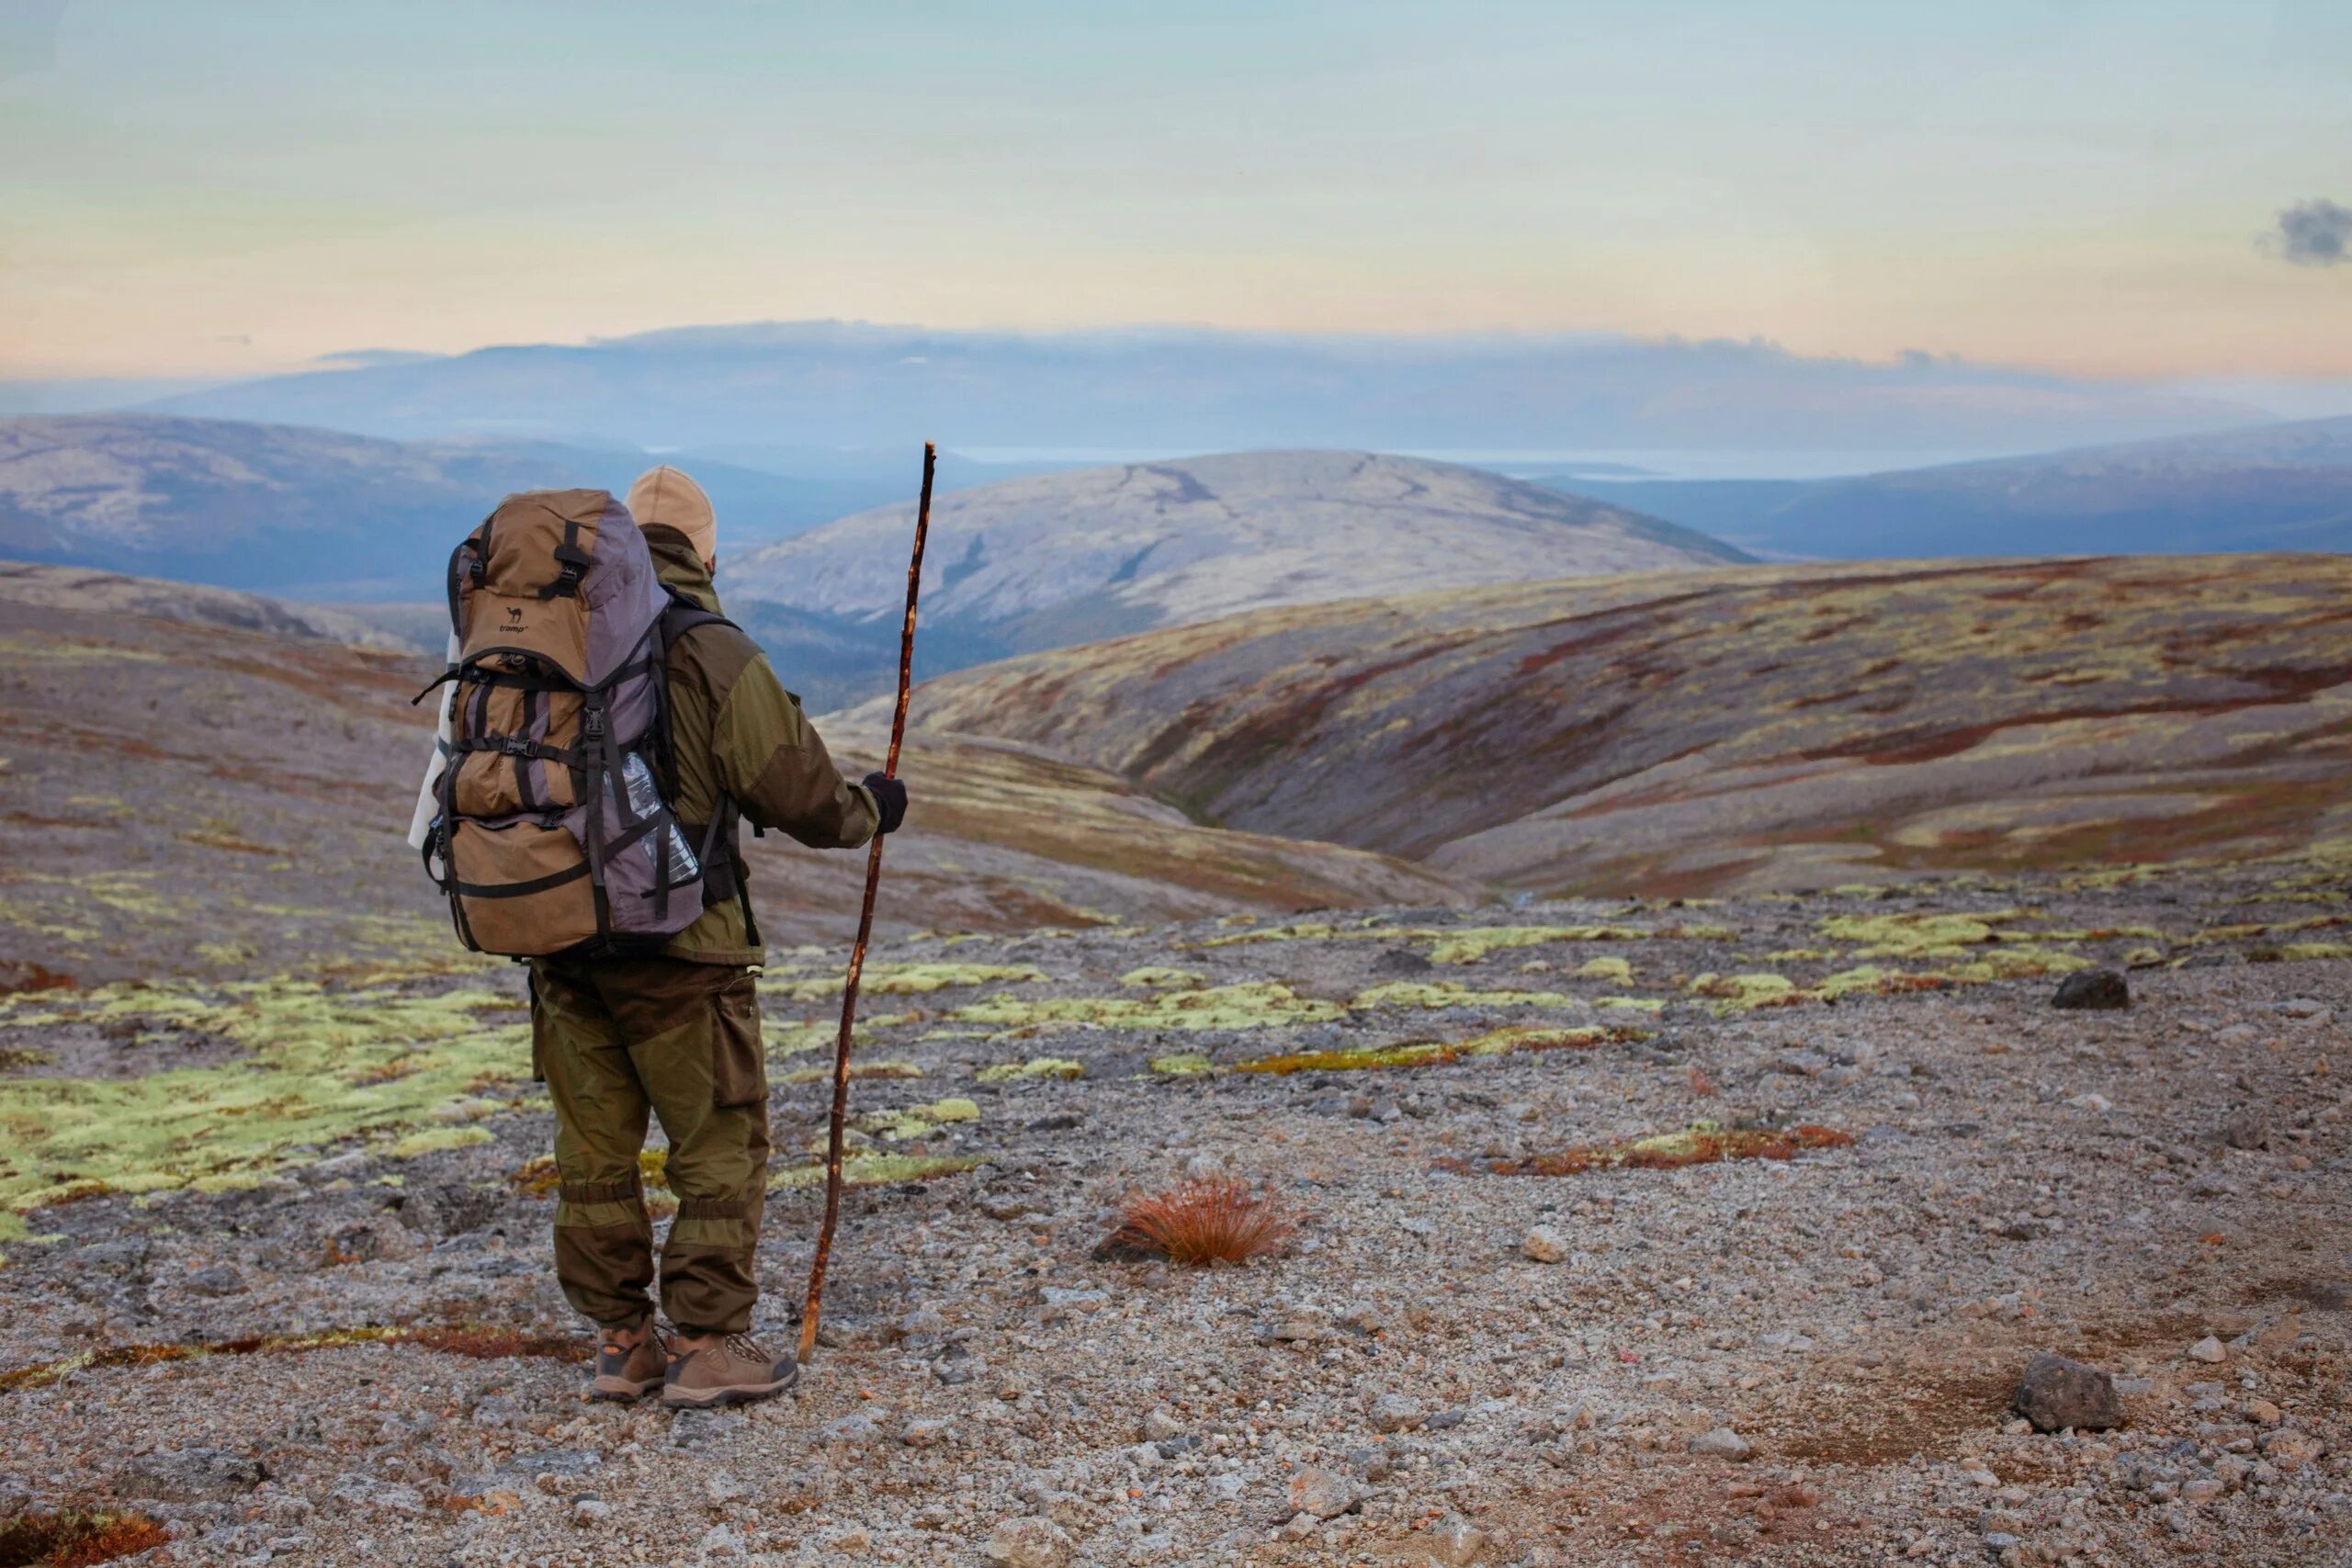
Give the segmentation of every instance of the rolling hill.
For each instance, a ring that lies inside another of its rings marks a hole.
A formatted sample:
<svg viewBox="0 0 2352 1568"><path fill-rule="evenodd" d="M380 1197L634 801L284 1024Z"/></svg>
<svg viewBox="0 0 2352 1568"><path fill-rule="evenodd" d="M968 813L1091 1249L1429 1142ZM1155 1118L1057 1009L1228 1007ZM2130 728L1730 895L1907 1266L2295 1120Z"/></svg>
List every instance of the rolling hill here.
<svg viewBox="0 0 2352 1568"><path fill-rule="evenodd" d="M933 673L1003 656L1272 606L1442 587L1739 561L1739 552L1675 525L1457 466L1357 452L1248 452L1027 477L947 495L935 503L926 562L921 653ZM721 564L721 585L730 606L762 635L868 647L863 695L885 683L893 671L912 503L863 513Z"/></svg>
<svg viewBox="0 0 2352 1568"><path fill-rule="evenodd" d="M239 589L307 592L329 597L436 599L447 551L507 491L541 486L596 484L619 491L656 458L641 451L541 443L390 442L318 429L148 415L105 414L0 419L0 551L22 558L175 578ZM737 540L772 539L906 488L904 481L805 480L720 463L697 461L695 468Z"/></svg>
<svg viewBox="0 0 2352 1568"><path fill-rule="evenodd" d="M467 964L403 836L431 733L429 713L409 699L439 661L381 645L363 624L249 595L70 569L0 562L0 818L9 825L12 864L0 885L0 994L34 967L83 983L205 973L334 975ZM916 735L903 761L917 795L879 912L884 929L1022 930L1383 902L1443 906L1471 896L1447 875L1352 849L1204 829L1113 774L1009 742ZM776 945L839 937L856 923L864 857L807 852L774 835L746 840L763 930ZM828 724L827 739L853 773L879 763L880 738Z"/></svg>
<svg viewBox="0 0 2352 1568"><path fill-rule="evenodd" d="M2352 549L2352 417L2270 424L2186 436L1813 482L1780 480L1672 481L1598 479L1580 475L1543 479L1558 488L1654 513L1770 556L1845 558Z"/></svg>
<svg viewBox="0 0 2352 1568"><path fill-rule="evenodd" d="M1376 848L1474 880L1524 889L1679 894L1811 886L1917 869L1988 869L2269 852L2352 831L2352 561L2326 555L1729 569L1498 587L1273 610L972 670L921 687L914 711L926 728L1024 740L1116 772L1207 822Z"/></svg>

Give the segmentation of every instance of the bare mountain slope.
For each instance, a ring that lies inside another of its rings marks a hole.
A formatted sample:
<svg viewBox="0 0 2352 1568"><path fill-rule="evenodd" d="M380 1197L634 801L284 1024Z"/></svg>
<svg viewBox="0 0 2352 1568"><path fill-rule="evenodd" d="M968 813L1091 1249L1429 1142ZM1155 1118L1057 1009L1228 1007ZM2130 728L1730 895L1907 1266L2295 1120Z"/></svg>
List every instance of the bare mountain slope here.
<svg viewBox="0 0 2352 1568"><path fill-rule="evenodd" d="M1703 536L1645 517L1454 465L1351 451L1239 453L1021 478L948 495L935 503L924 588L924 625L933 669L1272 606L1456 586L1739 561L1740 553ZM839 622L898 625L912 503L862 513L721 565L722 585L739 608L758 601Z"/></svg>
<svg viewBox="0 0 2352 1568"><path fill-rule="evenodd" d="M2352 417L2257 425L2192 435L1818 481L1615 481L1561 475L1562 488L1657 512L1776 555L1850 558L2072 553L2203 553L2243 550L2340 550L2352 547Z"/></svg>
<svg viewBox="0 0 2352 1568"><path fill-rule="evenodd" d="M429 712L408 700L437 663L408 651L344 645L369 629L260 598L103 574L0 562L0 816L11 833L9 866L0 880L0 992L35 968L89 981L194 973L262 974L461 960L436 897L402 838L430 737ZM1465 894L1444 875L1360 851L1203 829L1112 774L998 741L913 737L904 764L916 795L908 834L895 847L880 911L885 927L1011 930L1378 902L1458 903ZM746 840L763 926L778 945L837 936L855 923L864 857L805 852L773 836ZM879 738L829 725L826 736L852 770L878 764Z"/></svg>
<svg viewBox="0 0 2352 1568"><path fill-rule="evenodd" d="M272 592L307 590L346 597L435 598L448 551L506 492L541 486L601 485L619 491L654 458L626 447L590 448L546 443L393 442L305 427L144 415L104 414L0 420L0 550L22 558ZM773 537L788 528L831 517L877 493L870 488L811 482L699 460L695 467L739 540Z"/></svg>
<svg viewBox="0 0 2352 1568"><path fill-rule="evenodd" d="M924 685L915 710L926 727L1024 739L1114 769L1212 822L1374 847L1482 880L1529 888L1672 892L1833 883L1887 867L2005 867L2290 847L2352 829L2352 564L2329 555L1745 569L1495 588L1270 611L968 671Z"/></svg>

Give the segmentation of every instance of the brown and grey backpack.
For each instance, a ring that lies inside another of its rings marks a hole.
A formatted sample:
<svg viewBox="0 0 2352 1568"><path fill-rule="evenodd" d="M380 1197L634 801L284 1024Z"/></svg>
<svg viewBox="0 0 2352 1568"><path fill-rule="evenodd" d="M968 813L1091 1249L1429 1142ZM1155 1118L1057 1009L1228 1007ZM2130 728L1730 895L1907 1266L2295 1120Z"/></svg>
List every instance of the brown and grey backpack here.
<svg viewBox="0 0 2352 1568"><path fill-rule="evenodd" d="M517 957L645 950L686 928L707 907L704 872L714 849L731 862L733 844L715 844L732 815L722 810L690 845L658 784L667 774L664 655L677 635L718 616L673 599L660 582L642 536L625 507L605 491L569 490L511 494L451 555L447 590L456 652L434 688L454 682L434 821L424 848L426 868L447 897L457 932L470 949Z"/></svg>

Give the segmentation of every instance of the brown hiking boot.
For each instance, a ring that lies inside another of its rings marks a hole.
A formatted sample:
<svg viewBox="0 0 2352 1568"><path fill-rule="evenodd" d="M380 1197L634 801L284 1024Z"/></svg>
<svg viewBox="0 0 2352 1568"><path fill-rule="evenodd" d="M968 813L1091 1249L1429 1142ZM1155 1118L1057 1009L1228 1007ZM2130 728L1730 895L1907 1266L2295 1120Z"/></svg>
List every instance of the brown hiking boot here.
<svg viewBox="0 0 2352 1568"><path fill-rule="evenodd" d="M623 1402L638 1400L663 1383L670 1360L667 1338L650 1316L632 1330L601 1329L590 1393L593 1399Z"/></svg>
<svg viewBox="0 0 2352 1568"><path fill-rule="evenodd" d="M662 1393L663 1404L674 1408L699 1408L763 1400L791 1388L797 1382L799 1368L793 1358L772 1359L745 1333L699 1340L690 1347L680 1340L671 1359Z"/></svg>

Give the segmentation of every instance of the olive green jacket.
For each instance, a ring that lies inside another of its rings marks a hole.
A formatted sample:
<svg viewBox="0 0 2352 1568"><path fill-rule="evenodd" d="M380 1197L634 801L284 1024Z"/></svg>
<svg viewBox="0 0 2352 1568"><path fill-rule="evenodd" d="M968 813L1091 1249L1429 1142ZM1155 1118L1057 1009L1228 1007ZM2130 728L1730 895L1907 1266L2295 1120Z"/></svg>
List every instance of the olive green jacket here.
<svg viewBox="0 0 2352 1568"><path fill-rule="evenodd" d="M868 841L880 818L870 790L843 781L796 696L783 687L761 649L746 634L729 626L705 625L687 631L671 647L666 668L675 779L672 807L682 824L707 824L723 792L733 797L745 820L817 848L854 848ZM712 964L748 964L763 962L764 952L746 920L744 901L729 898L716 904L664 947L669 956ZM711 576L682 533L658 525L644 529L661 581L671 591L708 611L720 609ZM747 875L739 854L738 877Z"/></svg>

